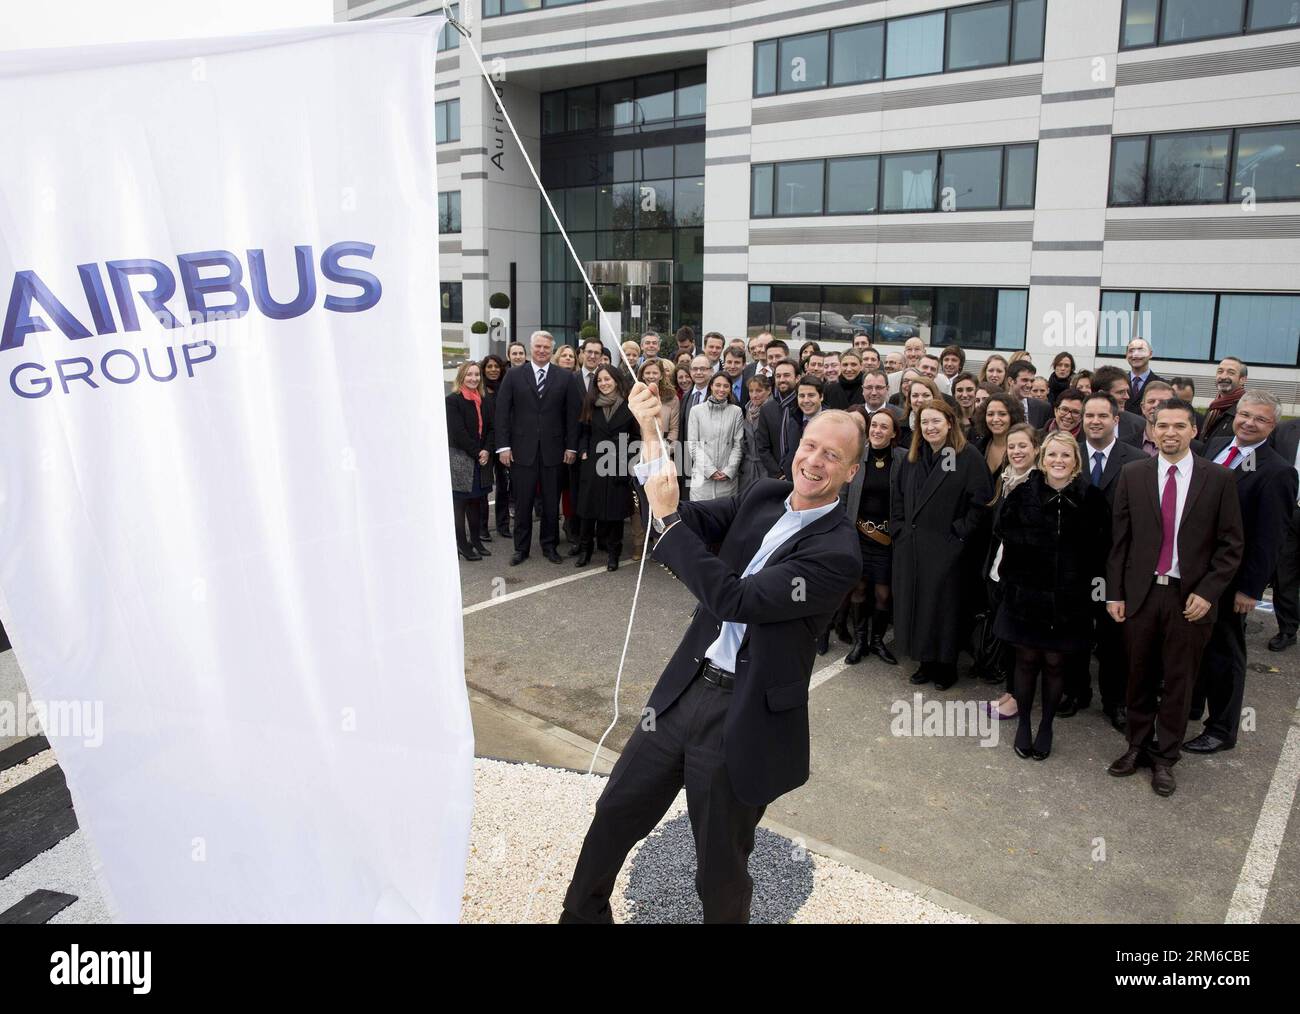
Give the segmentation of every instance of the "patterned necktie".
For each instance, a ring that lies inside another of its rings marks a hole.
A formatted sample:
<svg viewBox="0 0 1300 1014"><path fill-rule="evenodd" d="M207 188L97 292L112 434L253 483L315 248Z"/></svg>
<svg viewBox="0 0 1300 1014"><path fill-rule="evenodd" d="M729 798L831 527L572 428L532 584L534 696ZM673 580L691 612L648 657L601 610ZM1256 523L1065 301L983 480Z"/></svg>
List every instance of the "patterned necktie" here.
<svg viewBox="0 0 1300 1014"><path fill-rule="evenodd" d="M1104 467L1104 454L1100 450L1093 453L1093 468L1091 474L1091 484L1094 486L1100 486Z"/></svg>
<svg viewBox="0 0 1300 1014"><path fill-rule="evenodd" d="M1227 456L1223 462L1223 466L1231 470L1234 463L1240 454L1240 448L1234 444L1229 450Z"/></svg>
<svg viewBox="0 0 1300 1014"><path fill-rule="evenodd" d="M545 371L539 368L537 371L537 394L539 398L543 397L545 385Z"/></svg>
<svg viewBox="0 0 1300 1014"><path fill-rule="evenodd" d="M1164 575L1172 568L1176 522L1177 492L1177 467L1171 465L1168 470L1166 482L1161 501L1162 539L1161 547L1157 563L1157 574Z"/></svg>

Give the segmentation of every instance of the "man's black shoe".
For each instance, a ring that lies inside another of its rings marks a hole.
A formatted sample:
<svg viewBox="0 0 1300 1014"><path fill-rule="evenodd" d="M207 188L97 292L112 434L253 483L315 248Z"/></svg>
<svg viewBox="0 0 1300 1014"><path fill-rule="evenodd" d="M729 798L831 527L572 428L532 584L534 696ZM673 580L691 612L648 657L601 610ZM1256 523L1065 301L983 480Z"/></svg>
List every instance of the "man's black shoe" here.
<svg viewBox="0 0 1300 1014"><path fill-rule="evenodd" d="M550 549L543 552L546 559L554 564L559 564L563 562L561 557L555 549Z"/></svg>
<svg viewBox="0 0 1300 1014"><path fill-rule="evenodd" d="M1193 739L1183 744L1181 750L1202 754L1209 754L1226 750L1232 749L1233 745L1210 733L1204 732Z"/></svg>
<svg viewBox="0 0 1300 1014"><path fill-rule="evenodd" d="M1284 634L1280 632L1268 641L1267 646L1270 651L1279 652L1284 650L1296 644L1297 638L1295 634Z"/></svg>
<svg viewBox="0 0 1300 1014"><path fill-rule="evenodd" d="M512 557L510 562L510 566L516 566L528 559L528 553L522 552L515 552Z"/></svg>
<svg viewBox="0 0 1300 1014"><path fill-rule="evenodd" d="M827 654L829 650L829 639L830 631L827 627L819 636L816 643L816 652L819 656Z"/></svg>
<svg viewBox="0 0 1300 1014"><path fill-rule="evenodd" d="M1127 732L1127 711L1126 706L1121 705L1106 713L1112 727L1121 733Z"/></svg>

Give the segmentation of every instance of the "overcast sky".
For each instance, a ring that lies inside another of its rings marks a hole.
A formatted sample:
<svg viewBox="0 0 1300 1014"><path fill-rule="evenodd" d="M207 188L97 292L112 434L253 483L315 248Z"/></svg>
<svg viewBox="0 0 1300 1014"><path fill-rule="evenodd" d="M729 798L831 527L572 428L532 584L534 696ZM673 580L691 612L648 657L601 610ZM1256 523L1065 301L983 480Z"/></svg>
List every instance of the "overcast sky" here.
<svg viewBox="0 0 1300 1014"><path fill-rule="evenodd" d="M302 25L332 23L334 0L50 0L0 0L0 49L44 48L159 39L229 35Z"/></svg>

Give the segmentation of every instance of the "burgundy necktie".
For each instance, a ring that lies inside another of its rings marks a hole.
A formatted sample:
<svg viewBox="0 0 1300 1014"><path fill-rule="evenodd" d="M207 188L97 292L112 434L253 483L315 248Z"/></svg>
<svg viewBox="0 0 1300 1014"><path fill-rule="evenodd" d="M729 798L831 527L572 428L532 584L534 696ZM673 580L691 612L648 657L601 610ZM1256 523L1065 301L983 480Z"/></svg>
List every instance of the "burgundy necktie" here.
<svg viewBox="0 0 1300 1014"><path fill-rule="evenodd" d="M1230 449L1223 463L1224 467L1231 469L1240 452L1238 445L1233 445Z"/></svg>
<svg viewBox="0 0 1300 1014"><path fill-rule="evenodd" d="M1168 470L1168 476L1161 499L1162 541L1157 564L1157 574L1164 575L1172 568L1176 522L1177 498L1177 467L1171 465Z"/></svg>

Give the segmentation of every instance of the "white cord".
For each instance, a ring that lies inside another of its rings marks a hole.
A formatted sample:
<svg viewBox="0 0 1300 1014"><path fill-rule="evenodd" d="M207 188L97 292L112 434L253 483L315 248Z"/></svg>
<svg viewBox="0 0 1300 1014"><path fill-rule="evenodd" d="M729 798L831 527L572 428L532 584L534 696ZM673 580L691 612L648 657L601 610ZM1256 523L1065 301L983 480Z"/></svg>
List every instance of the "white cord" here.
<svg viewBox="0 0 1300 1014"><path fill-rule="evenodd" d="M449 24L461 34L474 57L532 177L555 222L598 312L602 328L606 330L631 375L635 378L635 366L626 356L605 315L593 286L550 199L506 109L503 97L497 95L495 86L467 29L451 17L449 6L443 8ZM652 523L645 524L645 538L613 692L614 713L610 724L600 738L592 755L586 775L591 776L605 740L616 726L621 716L619 705L622 678L644 573L645 563L648 556ZM530 889L528 901L524 914L525 921L531 909L532 900L558 858L558 851ZM667 460L667 452L660 423L656 417L655 428L663 460Z"/></svg>

